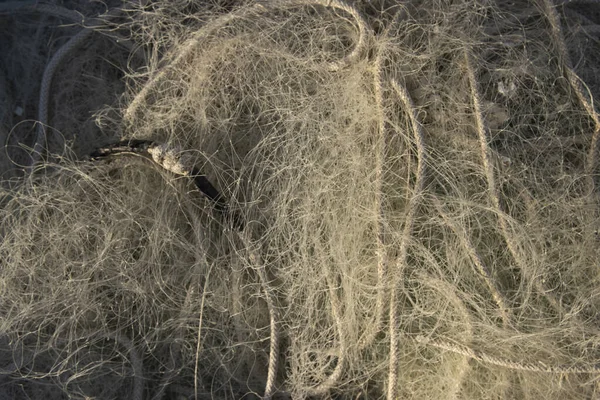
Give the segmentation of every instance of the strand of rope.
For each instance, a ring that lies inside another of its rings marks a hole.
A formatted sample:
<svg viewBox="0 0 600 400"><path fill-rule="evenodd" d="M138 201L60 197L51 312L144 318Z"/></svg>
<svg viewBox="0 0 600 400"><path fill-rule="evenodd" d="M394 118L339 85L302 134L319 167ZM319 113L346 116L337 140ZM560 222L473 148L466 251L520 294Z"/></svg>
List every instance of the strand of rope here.
<svg viewBox="0 0 600 400"><path fill-rule="evenodd" d="M510 233L509 225L505 213L501 204L498 189L495 178L493 155L490 145L489 133L483 115L481 101L474 70L472 64L472 56L469 50L465 49L464 54L464 65L469 83L477 133L479 141L482 160L485 174L488 186L488 192L489 198L496 212L496 217L498 221L502 235L507 245L509 252L522 272L527 270L527 263L519 253L518 245ZM561 304L544 288L540 278L530 277L538 293L547 295L545 297L549 302L557 311L561 312Z"/></svg>
<svg viewBox="0 0 600 400"><path fill-rule="evenodd" d="M453 222L443 208L438 199L433 199L434 203L443 220L445 223L459 239L463 247L467 250L469 257L474 265L476 273L482 277L491 293L493 298L499 309L504 326L508 326L510 323L510 319L508 315L508 308L505 297L496 286L491 272L487 266L486 266L469 239L466 231Z"/></svg>
<svg viewBox="0 0 600 400"><path fill-rule="evenodd" d="M553 40L557 47L559 57L563 65L564 72L579 102L592 120L594 125L594 131L592 137L586 165L586 174L592 175L597 166L597 156L600 137L600 117L594 106L593 97L585 84L576 73L569 55L564 36L561 28L559 16L550 0L539 0L550 25ZM594 191L594 180L590 176L590 191Z"/></svg>
<svg viewBox="0 0 600 400"><path fill-rule="evenodd" d="M402 277L406 266L407 250L418 205L423 193L425 176L426 154L424 136L421 125L418 120L414 104L406 89L394 79L391 79L391 86L403 104L405 112L408 117L417 150L417 167L414 187L407 194L410 198L406 210L405 220L396 262L396 273L391 287L389 316L390 320L389 330L390 340L390 356L388 372L388 383L387 398L391 400L397 398L397 383L399 366L400 346L398 296L398 289L402 282Z"/></svg>
<svg viewBox="0 0 600 400"><path fill-rule="evenodd" d="M461 325L462 329L461 336L462 340L469 342L473 337L473 324L471 320L469 312L465 303L456 292L456 288L446 280L440 279L423 272L419 273L422 282L427 282L428 286L438 291L441 296L447 299L457 312L459 317L465 322ZM456 378L452 382L453 387L449 389L447 398L460 399L460 389L466 377L470 367L469 362L470 358L463 355L461 362L454 362L452 369Z"/></svg>
<svg viewBox="0 0 600 400"><path fill-rule="evenodd" d="M375 320L366 331L364 336L359 340L359 347L363 349L371 345L379 332L382 324L386 291L385 282L387 274L389 260L386 248L385 231L385 219L383 186L386 145L386 117L383 92L383 54L387 47L383 45L378 47L378 49L373 68L374 89L378 123L377 129L378 133L376 146L375 173L375 188L377 195L375 207L377 214L376 236L377 246L377 290L375 312ZM395 14L394 18L381 36L383 41L387 39L391 31L401 19L407 16L404 8Z"/></svg>
<svg viewBox="0 0 600 400"><path fill-rule="evenodd" d="M447 339L443 338L437 338L433 339L420 335L412 338L420 343L462 355L481 362L514 370L545 373L560 374L600 374L600 365L589 366L573 365L556 365L558 366L547 365L541 362L533 363L519 362L504 358L493 356Z"/></svg>
<svg viewBox="0 0 600 400"><path fill-rule="evenodd" d="M49 107L51 87L56 72L58 68L70 54L91 36L94 31L92 28L82 27L84 28L67 41L51 58L44 70L41 83L38 107L37 126L35 140L33 147L32 158L31 164L28 172L32 172L41 158L44 150L44 142L47 141L47 128L49 125ZM80 13L59 7L43 4L39 4L32 8L36 10L82 23L86 22L86 18ZM119 8L106 13L106 17L111 17L121 12ZM100 20L99 18L89 20L94 24L98 24Z"/></svg>
<svg viewBox="0 0 600 400"><path fill-rule="evenodd" d="M341 304L333 284L334 280L330 271L325 265L325 278L327 283L333 317L337 333L339 344L337 354L337 363L332 373L322 382L315 387L306 388L304 394L311 397L323 397L335 387L341 376L346 365L347 343L344 333L344 327L341 316L342 310Z"/></svg>
<svg viewBox="0 0 600 400"><path fill-rule="evenodd" d="M385 248L385 227L383 182L386 140L385 114L383 100L382 73L382 48L380 48L376 57L373 74L374 76L374 88L378 119L378 134L375 153L376 153L375 168L375 188L377 195L375 207L377 214L376 236L377 246L377 289L375 311L375 320L366 331L366 334L360 340L360 348L365 348L370 346L380 329L383 317L385 299L384 298L386 292L384 284L387 273L388 260L387 251Z"/></svg>
<svg viewBox="0 0 600 400"><path fill-rule="evenodd" d="M38 108L38 117L35 142L33 147L32 160L30 168L30 173L34 169L36 165L40 160L44 147L44 142L47 136L48 116L48 110L52 81L58 67L72 51L78 47L92 34L93 30L83 29L74 36L55 53L46 67L43 74L40 92Z"/></svg>
<svg viewBox="0 0 600 400"><path fill-rule="evenodd" d="M257 273L263 290L264 291L270 318L270 344L267 379L264 392L263 399L270 400L276 392L276 381L279 357L279 345L280 339L279 326L279 317L275 302L275 296L270 286L264 264L259 255L254 249L246 229L238 231L238 235L248 252L249 260L254 269Z"/></svg>

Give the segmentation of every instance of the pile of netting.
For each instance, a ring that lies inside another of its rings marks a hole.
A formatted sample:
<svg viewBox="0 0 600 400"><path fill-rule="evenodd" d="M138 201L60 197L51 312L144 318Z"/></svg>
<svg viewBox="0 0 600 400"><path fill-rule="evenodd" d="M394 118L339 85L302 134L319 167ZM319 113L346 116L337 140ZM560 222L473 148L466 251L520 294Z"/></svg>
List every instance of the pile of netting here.
<svg viewBox="0 0 600 400"><path fill-rule="evenodd" d="M233 226L188 179L134 153L94 162L67 153L36 157L28 173L4 184L0 204L0 393L7 398L130 398L137 399L230 398L590 399L600 395L600 194L597 180L600 121L593 102L593 81L588 87L579 76L595 74L581 51L600 50L596 29L585 16L546 0L501 3L441 0L400 3L346 3L339 0L289 0L228 4L158 1L126 5L117 19L107 19L101 29L119 31L145 59L145 68L128 72L128 89L118 105L99 116L104 138L148 140L163 144L207 176L243 223ZM575 13L580 32L565 34L566 12Z"/></svg>

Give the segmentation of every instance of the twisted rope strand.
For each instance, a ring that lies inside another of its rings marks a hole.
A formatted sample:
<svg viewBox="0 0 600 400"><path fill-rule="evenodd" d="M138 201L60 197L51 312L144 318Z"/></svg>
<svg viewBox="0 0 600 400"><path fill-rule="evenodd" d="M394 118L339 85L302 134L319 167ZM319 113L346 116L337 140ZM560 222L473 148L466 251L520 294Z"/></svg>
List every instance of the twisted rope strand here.
<svg viewBox="0 0 600 400"><path fill-rule="evenodd" d="M560 374L600 374L600 365L589 366L571 365L561 365L553 366L538 362L538 364L519 362L500 357L496 357L444 338L437 338L433 339L420 335L413 338L419 343L428 345L468 357L481 362L498 366L514 370L545 373Z"/></svg>
<svg viewBox="0 0 600 400"><path fill-rule="evenodd" d="M591 146L588 153L588 157L586 165L586 173L592 175L597 165L598 142L600 139L600 117L594 106L593 98L589 90L578 76L575 71L566 46L566 42L561 28L559 16L550 0L539 0L550 25L553 41L557 46L558 54L563 66L564 72L579 102L592 120L594 125L594 131L591 140ZM595 186L593 178L591 178L589 191L593 191Z"/></svg>
<svg viewBox="0 0 600 400"><path fill-rule="evenodd" d="M491 272L484 263L477 251L469 239L466 231L455 224L449 217L438 200L436 198L434 202L438 211L445 223L454 233L459 239L462 245L467 251L476 271L483 279L488 287L491 294L499 309L504 326L508 326L510 323L510 319L508 313L508 308L505 297L496 286Z"/></svg>
<svg viewBox="0 0 600 400"><path fill-rule="evenodd" d="M501 204L498 189L495 178L494 166L492 159L492 151L490 145L489 133L483 115L481 102L474 71L472 64L472 56L469 50L464 50L464 63L469 83L473 108L483 165L488 185L488 192L489 198L496 212L496 216L500 227L500 230L512 257L522 271L527 271L527 263L519 253L518 246L510 232L509 225L505 213ZM546 298L555 309L561 311L561 304L545 289L540 279L532 278L535 287L539 294L546 294Z"/></svg>
<svg viewBox="0 0 600 400"><path fill-rule="evenodd" d="M36 165L40 160L44 147L44 142L47 136L48 116L49 100L52 81L58 67L72 51L89 38L93 31L88 29L82 29L58 50L52 57L45 69L42 79L38 108L38 117L35 142L33 147L32 160L30 168L30 172L34 169Z"/></svg>
<svg viewBox="0 0 600 400"><path fill-rule="evenodd" d="M376 196L375 207L377 215L376 235L377 249L377 290L375 310L375 319L371 326L360 340L359 347L363 349L371 345L380 330L383 318L386 289L385 282L388 271L389 260L386 248L385 227L384 195L383 190L385 155L387 142L386 127L386 117L383 92L383 54L386 49L385 45L379 46L373 67L374 90L378 125L377 128L378 132L375 152L376 156L375 165L375 184ZM389 36L391 31L401 19L406 18L406 10L403 8L395 14L392 21L381 36L385 41Z"/></svg>
<svg viewBox="0 0 600 400"><path fill-rule="evenodd" d="M345 335L344 336L343 323L341 317L341 305L333 284L333 279L329 270L327 273L327 281L330 299L331 299L332 311L338 335L339 347L337 363L332 373L328 376L326 380L322 382L317 386L306 390L307 396L321 397L327 394L331 390L333 389L340 378L346 365L346 359L347 345Z"/></svg>
<svg viewBox="0 0 600 400"><path fill-rule="evenodd" d="M389 313L390 323L389 329L390 341L390 357L388 371L388 383L387 398L391 400L397 398L397 384L399 365L400 336L399 331L398 289L401 284L404 271L406 267L407 251L418 203L421 198L424 187L425 169L427 158L423 133L421 125L417 118L414 104L405 88L392 78L391 83L392 87L402 102L406 113L409 119L417 151L417 167L415 183L407 207L404 227L401 238L399 252L396 262L397 274L392 283L390 298L390 309Z"/></svg>
<svg viewBox="0 0 600 400"><path fill-rule="evenodd" d="M241 240L249 254L249 260L259 277L263 291L265 292L266 300L270 318L270 344L267 379L264 392L263 399L270 400L276 392L276 381L279 357L279 344L280 340L279 325L279 317L275 302L275 295L270 287L264 264L259 255L253 248L247 230L238 231L238 236Z"/></svg>

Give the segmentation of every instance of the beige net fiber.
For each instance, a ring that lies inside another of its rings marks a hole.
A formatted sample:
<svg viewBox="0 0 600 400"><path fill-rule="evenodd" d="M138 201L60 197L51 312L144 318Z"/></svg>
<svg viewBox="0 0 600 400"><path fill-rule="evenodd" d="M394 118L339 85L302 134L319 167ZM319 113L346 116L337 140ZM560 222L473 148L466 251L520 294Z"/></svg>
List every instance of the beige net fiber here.
<svg viewBox="0 0 600 400"><path fill-rule="evenodd" d="M600 5L596 2L428 0L406 2L321 0L221 2L147 0L96 4L75 1L40 4L25 2L0 3L0 34L7 36L0 59L0 134L4 141L0 196L0 398L87 399L254 399L591 399L600 397L600 214L599 161L600 119L594 99L600 94ZM130 153L93 161L86 154L112 141L132 139L161 143L149 159ZM204 174L243 223L234 227L194 185L186 167L192 166Z"/></svg>

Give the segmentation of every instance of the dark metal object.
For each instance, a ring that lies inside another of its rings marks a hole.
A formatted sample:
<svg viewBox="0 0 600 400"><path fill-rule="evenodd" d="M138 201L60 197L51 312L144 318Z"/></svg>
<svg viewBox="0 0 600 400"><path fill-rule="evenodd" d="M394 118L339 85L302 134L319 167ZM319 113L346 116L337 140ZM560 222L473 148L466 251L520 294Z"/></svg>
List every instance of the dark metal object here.
<svg viewBox="0 0 600 400"><path fill-rule="evenodd" d="M193 179L195 185L211 202L215 210L221 214L234 227L239 230L243 230L244 224L240 216L230 210L226 200L222 195L200 170L194 167L186 175ZM159 145L154 142L146 140L128 140L114 143L97 149L90 154L90 160L93 161L101 160L114 155L121 155L129 153L136 154L148 159L154 161L149 151Z"/></svg>

